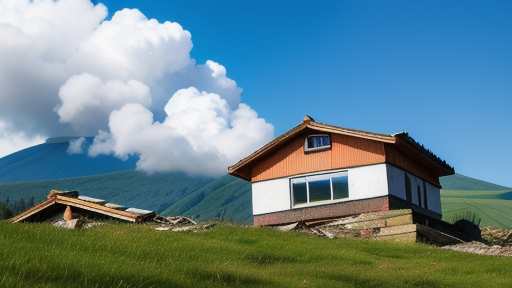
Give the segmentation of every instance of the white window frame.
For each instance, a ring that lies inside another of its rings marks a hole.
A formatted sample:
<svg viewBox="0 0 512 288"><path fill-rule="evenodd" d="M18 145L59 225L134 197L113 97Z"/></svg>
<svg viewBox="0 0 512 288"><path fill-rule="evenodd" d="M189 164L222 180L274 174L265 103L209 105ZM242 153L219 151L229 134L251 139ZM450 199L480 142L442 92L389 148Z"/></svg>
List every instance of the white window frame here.
<svg viewBox="0 0 512 288"><path fill-rule="evenodd" d="M335 203L345 201L350 198L350 191L348 191L348 196L343 198L334 199L334 193L333 189L332 178L336 177L343 176L347 177L347 190L350 187L348 183L349 179L349 174L347 170L337 171L332 173L312 174L304 175L297 177L290 178L289 182L290 192L291 208L298 208L308 206L312 206L321 205L329 203ZM329 179L330 183L330 191L331 195L330 199L310 202L309 181L312 180L318 180L320 179ZM295 204L295 199L294 195L293 186L295 180L305 181L306 187L306 195L307 199L305 203Z"/></svg>
<svg viewBox="0 0 512 288"><path fill-rule="evenodd" d="M307 152L312 152L326 150L330 149L332 145L331 135L329 134L314 134L306 137L304 143L304 151ZM308 139L316 137L326 137L324 136L328 137L328 143L329 144L316 147L309 147L308 140Z"/></svg>

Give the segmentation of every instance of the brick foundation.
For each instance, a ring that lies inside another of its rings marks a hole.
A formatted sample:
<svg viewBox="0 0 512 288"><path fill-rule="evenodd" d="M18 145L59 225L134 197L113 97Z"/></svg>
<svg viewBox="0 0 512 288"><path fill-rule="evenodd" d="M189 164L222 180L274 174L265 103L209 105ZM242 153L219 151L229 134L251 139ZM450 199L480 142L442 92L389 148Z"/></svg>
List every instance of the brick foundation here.
<svg viewBox="0 0 512 288"><path fill-rule="evenodd" d="M389 196L383 196L369 199L357 200L317 206L300 208L284 211L259 215L254 215L254 225L257 226L273 225L291 223L299 221L303 221L321 219L334 218L353 215L363 213L389 211Z"/></svg>

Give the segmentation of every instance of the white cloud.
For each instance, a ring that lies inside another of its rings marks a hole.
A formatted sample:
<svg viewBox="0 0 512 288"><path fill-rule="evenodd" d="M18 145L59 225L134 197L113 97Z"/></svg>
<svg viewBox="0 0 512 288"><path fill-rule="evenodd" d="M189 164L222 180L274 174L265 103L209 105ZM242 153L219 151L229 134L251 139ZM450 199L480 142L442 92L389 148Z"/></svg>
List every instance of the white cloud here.
<svg viewBox="0 0 512 288"><path fill-rule="evenodd" d="M128 103L138 103L146 107L151 104L151 98L149 88L142 82L135 80L130 80L126 82L118 80L114 80L104 83L97 77L87 73L72 77L59 89L59 97L63 103L54 108L60 117L60 123L69 123L73 125L77 131L84 133L90 133L87 128L91 127L94 128L93 133L99 129L106 127L110 113Z"/></svg>
<svg viewBox="0 0 512 288"><path fill-rule="evenodd" d="M248 106L240 102L242 90L227 74L225 66L210 60L198 66L190 56L192 46L191 35L178 24L168 21L161 23L154 19L147 19L138 9L125 9L116 12L110 20L106 20L107 9L103 4L94 5L88 0L0 0L0 7L0 89L0 123L9 123L9 130L0 134L0 143L16 143L9 138L20 139L19 143L31 143L40 140L40 135L59 136L88 136L98 134L88 152L91 156L111 153L123 159L132 154L140 155L138 168L148 171L182 170L192 173L220 174L226 172L226 168L271 139L274 128ZM70 153L80 152L84 148L78 140L70 146Z"/></svg>
<svg viewBox="0 0 512 288"><path fill-rule="evenodd" d="M79 154L83 153L83 147L85 142L85 138L83 137L81 137L75 140L71 141L70 140L69 146L67 152L69 154Z"/></svg>
<svg viewBox="0 0 512 288"><path fill-rule="evenodd" d="M110 119L110 133L102 132L96 140L90 150L96 155L100 151L104 153L113 153L121 158L134 154L140 155L140 159L137 164L138 168L149 172L170 171L182 171L217 176L227 173L225 169L273 138L273 126L257 116L256 112L243 103L235 110L231 110L226 101L216 94L201 92L192 87L176 92L165 107L167 117L163 123L154 121L152 113L147 109L138 104L130 104L117 111L113 112Z"/></svg>
<svg viewBox="0 0 512 288"><path fill-rule="evenodd" d="M3 121L0 121L0 158L8 155L23 149L34 146L45 142L46 137L41 135L35 135L31 136L27 135L23 132L16 132L12 130L9 124Z"/></svg>

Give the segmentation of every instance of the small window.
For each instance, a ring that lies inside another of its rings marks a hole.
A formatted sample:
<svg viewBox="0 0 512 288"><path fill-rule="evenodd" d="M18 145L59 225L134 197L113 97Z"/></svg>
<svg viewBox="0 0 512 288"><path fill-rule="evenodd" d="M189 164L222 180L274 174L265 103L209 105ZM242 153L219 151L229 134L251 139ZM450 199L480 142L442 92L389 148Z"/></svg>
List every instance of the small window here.
<svg viewBox="0 0 512 288"><path fill-rule="evenodd" d="M311 135L306 138L304 145L304 151L308 152L322 150L329 149L331 146L331 142L330 135L326 134L321 134L317 135Z"/></svg>
<svg viewBox="0 0 512 288"><path fill-rule="evenodd" d="M404 173L405 177L405 187L406 197L406 201L411 202L412 202L412 198L411 183L410 179L407 174Z"/></svg>
<svg viewBox="0 0 512 288"><path fill-rule="evenodd" d="M341 172L332 174L316 175L291 179L291 190L293 202L293 206L310 203L321 201L326 201L343 199L349 197L348 184L348 176L347 172Z"/></svg>
<svg viewBox="0 0 512 288"><path fill-rule="evenodd" d="M427 187L425 181L423 181L423 185L424 199L424 208L428 209L428 202L427 191Z"/></svg>

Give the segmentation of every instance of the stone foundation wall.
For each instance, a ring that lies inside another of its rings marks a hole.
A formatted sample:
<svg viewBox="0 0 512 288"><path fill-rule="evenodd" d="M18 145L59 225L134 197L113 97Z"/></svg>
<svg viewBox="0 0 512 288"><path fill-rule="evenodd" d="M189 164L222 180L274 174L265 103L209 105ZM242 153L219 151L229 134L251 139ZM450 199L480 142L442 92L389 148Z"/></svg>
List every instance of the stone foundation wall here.
<svg viewBox="0 0 512 288"><path fill-rule="evenodd" d="M332 204L300 208L284 211L259 215L254 215L254 225L256 226L277 225L302 221L331 218L336 218L363 213L389 211L389 200L388 196L383 196L369 199L349 201Z"/></svg>

